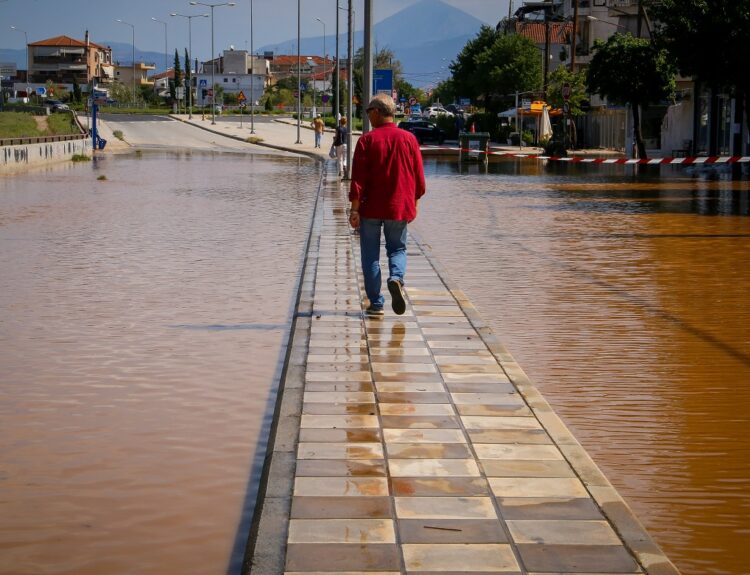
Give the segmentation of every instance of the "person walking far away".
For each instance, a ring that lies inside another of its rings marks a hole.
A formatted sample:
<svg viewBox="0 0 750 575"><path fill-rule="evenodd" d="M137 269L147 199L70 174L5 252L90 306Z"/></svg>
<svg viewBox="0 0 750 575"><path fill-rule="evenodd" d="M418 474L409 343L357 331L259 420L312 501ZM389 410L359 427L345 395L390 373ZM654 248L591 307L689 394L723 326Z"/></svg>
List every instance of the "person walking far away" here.
<svg viewBox="0 0 750 575"><path fill-rule="evenodd" d="M347 118L342 116L339 120L339 125L337 126L333 143L335 147L337 159L338 173L339 177L343 177L346 158L346 144L348 132L347 125Z"/></svg>
<svg viewBox="0 0 750 575"><path fill-rule="evenodd" d="M324 132L324 123L321 114L318 114L314 120L312 121L312 125L314 129L315 135L315 148L321 148L321 144L322 136Z"/></svg>
<svg viewBox="0 0 750 575"><path fill-rule="evenodd" d="M416 218L418 201L426 191L422 158L416 137L408 131L400 129L394 124L395 104L392 98L385 94L378 94L370 102L366 110L373 130L360 137L354 152L349 199L351 203L349 221L352 228L359 228L361 260L365 289L370 304L366 311L367 316L383 316L384 300L381 290L380 248L381 228L384 235L389 268L387 286L392 298L392 309L398 315L402 315L406 308L403 290L407 256L406 252L407 224Z"/></svg>

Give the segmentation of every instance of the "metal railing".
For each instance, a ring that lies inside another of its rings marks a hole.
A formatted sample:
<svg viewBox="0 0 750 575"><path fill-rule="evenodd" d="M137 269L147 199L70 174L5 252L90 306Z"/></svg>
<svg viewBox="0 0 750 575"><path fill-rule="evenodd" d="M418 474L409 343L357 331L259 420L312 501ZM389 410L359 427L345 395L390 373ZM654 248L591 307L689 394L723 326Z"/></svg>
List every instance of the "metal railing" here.
<svg viewBox="0 0 750 575"><path fill-rule="evenodd" d="M0 147L6 146L48 143L77 140L85 139L88 136L84 134L73 134L71 135L41 136L37 137L28 137L8 138L0 139Z"/></svg>

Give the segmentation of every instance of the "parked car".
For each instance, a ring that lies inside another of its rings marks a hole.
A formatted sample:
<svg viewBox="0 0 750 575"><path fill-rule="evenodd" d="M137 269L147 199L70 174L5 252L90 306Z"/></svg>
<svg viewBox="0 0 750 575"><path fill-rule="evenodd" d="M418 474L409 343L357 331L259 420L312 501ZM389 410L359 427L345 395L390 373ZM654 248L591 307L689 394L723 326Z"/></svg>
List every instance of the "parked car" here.
<svg viewBox="0 0 750 575"><path fill-rule="evenodd" d="M450 104L444 107L449 112L456 116L464 116L465 112L463 109L458 106L454 104Z"/></svg>
<svg viewBox="0 0 750 575"><path fill-rule="evenodd" d="M410 120L399 122L399 128L406 130L414 134L420 144L424 143L426 141L436 141L439 145L442 144L445 139L446 135L445 131L424 119Z"/></svg>
<svg viewBox="0 0 750 575"><path fill-rule="evenodd" d="M427 108L423 111L423 117L428 118L433 118L437 117L441 115L445 115L449 117L453 117L455 115L441 106L434 105Z"/></svg>
<svg viewBox="0 0 750 575"><path fill-rule="evenodd" d="M70 110L69 106L61 101L59 100L49 99L45 101L45 106L49 107L53 112L66 111Z"/></svg>

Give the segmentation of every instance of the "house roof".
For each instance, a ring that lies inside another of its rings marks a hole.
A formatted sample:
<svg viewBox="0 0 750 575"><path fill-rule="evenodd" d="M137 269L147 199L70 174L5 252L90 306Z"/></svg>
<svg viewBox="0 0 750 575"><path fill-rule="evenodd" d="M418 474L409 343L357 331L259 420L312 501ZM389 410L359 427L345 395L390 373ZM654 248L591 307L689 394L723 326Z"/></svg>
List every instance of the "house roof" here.
<svg viewBox="0 0 750 575"><path fill-rule="evenodd" d="M170 69L165 72L158 73L148 77L151 80L156 80L160 79L165 78L173 79L175 75L174 69Z"/></svg>
<svg viewBox="0 0 750 575"><path fill-rule="evenodd" d="M297 66L297 55L275 55L273 60L271 62L271 66ZM321 65L325 62L326 66L334 64L331 58L324 59L324 57L312 55L313 56L300 55L300 59L303 64L306 63L308 58L311 58L317 66Z"/></svg>
<svg viewBox="0 0 750 575"><path fill-rule="evenodd" d="M545 24L542 22L518 21L516 24L516 33L529 38L536 44L545 44ZM572 33L572 22L553 22L549 24L550 44L569 44Z"/></svg>
<svg viewBox="0 0 750 575"><path fill-rule="evenodd" d="M62 35L50 38L31 43L29 43L29 46L51 46L56 47L60 46L69 47L86 47L85 41L78 40L65 35ZM102 46L93 42L89 42L89 45L95 48L106 51L111 51L111 48Z"/></svg>

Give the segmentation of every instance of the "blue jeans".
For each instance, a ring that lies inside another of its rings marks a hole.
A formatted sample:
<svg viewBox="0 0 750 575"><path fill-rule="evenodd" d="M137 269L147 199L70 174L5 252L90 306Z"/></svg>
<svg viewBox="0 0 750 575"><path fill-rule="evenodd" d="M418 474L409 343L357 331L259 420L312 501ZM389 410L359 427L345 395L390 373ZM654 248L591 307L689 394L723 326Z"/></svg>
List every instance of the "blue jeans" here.
<svg viewBox="0 0 750 575"><path fill-rule="evenodd" d="M321 145L322 134L316 131L315 134L315 147L320 147Z"/></svg>
<svg viewBox="0 0 750 575"><path fill-rule="evenodd" d="M381 226L385 237L386 250L389 266L389 280L397 279L403 282L406 269L406 256L407 222L403 220L385 220L361 218L359 231L360 235L361 262L364 279L365 291L372 306L383 308L385 300L381 292L381 270L379 261Z"/></svg>

